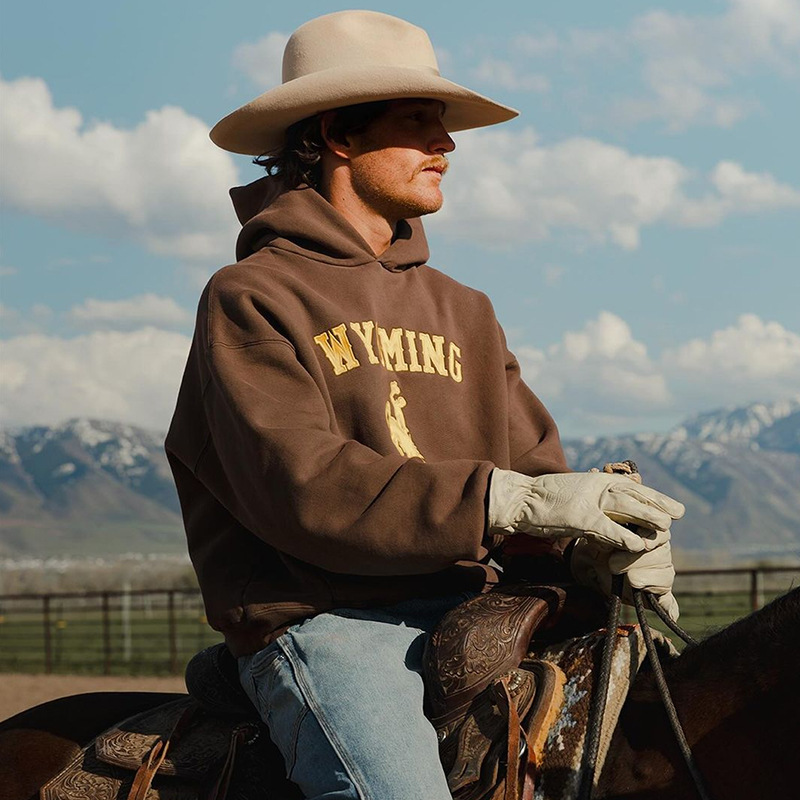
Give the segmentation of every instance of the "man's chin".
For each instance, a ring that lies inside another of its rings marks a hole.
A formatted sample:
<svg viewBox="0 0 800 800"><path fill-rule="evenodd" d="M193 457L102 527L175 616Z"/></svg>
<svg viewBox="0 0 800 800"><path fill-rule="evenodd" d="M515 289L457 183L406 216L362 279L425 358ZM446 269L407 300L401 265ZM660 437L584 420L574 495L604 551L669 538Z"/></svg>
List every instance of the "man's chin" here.
<svg viewBox="0 0 800 800"><path fill-rule="evenodd" d="M428 215L436 212L440 210L443 204L443 198L441 195L437 198L420 198L410 202L405 205L405 212L402 218L408 219Z"/></svg>

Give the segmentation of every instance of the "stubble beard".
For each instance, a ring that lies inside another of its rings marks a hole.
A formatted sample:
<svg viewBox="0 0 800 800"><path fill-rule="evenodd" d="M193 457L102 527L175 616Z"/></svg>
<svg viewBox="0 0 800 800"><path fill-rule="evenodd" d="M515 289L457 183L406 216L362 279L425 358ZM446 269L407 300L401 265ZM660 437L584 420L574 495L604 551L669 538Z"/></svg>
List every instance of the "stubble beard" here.
<svg viewBox="0 0 800 800"><path fill-rule="evenodd" d="M362 202L393 224L402 219L410 219L434 213L443 206L443 195L438 185L431 184L430 189L421 184L427 179L418 177L428 165L423 164L413 173L411 178L404 183L396 172L389 173L366 162L354 175L353 187Z"/></svg>

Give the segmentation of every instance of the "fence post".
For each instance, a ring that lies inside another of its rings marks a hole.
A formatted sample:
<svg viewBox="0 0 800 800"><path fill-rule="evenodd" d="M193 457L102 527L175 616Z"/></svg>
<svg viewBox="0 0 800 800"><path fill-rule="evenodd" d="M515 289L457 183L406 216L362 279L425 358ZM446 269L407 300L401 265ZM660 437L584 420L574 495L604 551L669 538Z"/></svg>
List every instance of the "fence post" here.
<svg viewBox="0 0 800 800"><path fill-rule="evenodd" d="M52 637L50 611L50 595L45 595L42 597L43 603L44 646L45 668L46 675L52 673Z"/></svg>
<svg viewBox="0 0 800 800"><path fill-rule="evenodd" d="M751 605L752 611L757 611L764 605L763 584L763 575L759 568L754 568L751 572Z"/></svg>
<svg viewBox="0 0 800 800"><path fill-rule="evenodd" d="M170 663L170 672L177 675L178 669L177 636L177 629L175 611L175 592L172 590L168 590L168 629L169 641Z"/></svg>
<svg viewBox="0 0 800 800"><path fill-rule="evenodd" d="M108 592L103 592L102 597L102 617L103 639L104 675L110 675L111 659L111 641L110 618L110 600Z"/></svg>
<svg viewBox="0 0 800 800"><path fill-rule="evenodd" d="M126 580L123 586L123 592L121 600L121 617L123 648L123 660L130 663L132 656L132 641L131 618L131 586L130 581Z"/></svg>

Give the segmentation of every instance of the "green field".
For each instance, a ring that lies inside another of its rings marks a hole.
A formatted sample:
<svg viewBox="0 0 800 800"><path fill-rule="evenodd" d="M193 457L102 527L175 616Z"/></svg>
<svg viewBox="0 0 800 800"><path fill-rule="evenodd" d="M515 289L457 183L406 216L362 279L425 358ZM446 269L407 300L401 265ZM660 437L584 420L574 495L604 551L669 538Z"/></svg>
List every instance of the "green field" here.
<svg viewBox="0 0 800 800"><path fill-rule="evenodd" d="M194 594L176 597L172 611L167 605L165 593L151 595L135 595L126 603L124 595L109 596L104 611L102 598L54 598L46 611L41 601L0 600L0 671L146 675L180 673L191 656L200 649L221 640L221 636L208 627L198 595Z"/></svg>
<svg viewBox="0 0 800 800"><path fill-rule="evenodd" d="M108 592L89 595L0 596L0 671L37 673L154 675L182 673L187 662L198 650L221 640L221 636L208 627L197 590L173 590L156 592ZM685 581L685 589L677 592L682 614L680 622L695 638L703 638L750 612L754 603L767 602L797 583L798 574L795 569L769 575L770 580L754 596L749 576L737 576L739 587L733 588L731 577L726 575L713 581ZM634 610L624 606L622 622L635 622ZM651 613L654 627L666 631L661 622Z"/></svg>

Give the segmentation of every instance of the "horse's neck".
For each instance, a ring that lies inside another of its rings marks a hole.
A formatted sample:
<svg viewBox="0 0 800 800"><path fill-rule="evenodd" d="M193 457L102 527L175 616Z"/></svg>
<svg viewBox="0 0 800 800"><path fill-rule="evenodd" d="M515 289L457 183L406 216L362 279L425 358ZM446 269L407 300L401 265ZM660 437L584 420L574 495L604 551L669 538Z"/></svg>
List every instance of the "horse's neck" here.
<svg viewBox="0 0 800 800"><path fill-rule="evenodd" d="M794 690L800 670L800 590L795 590L756 613L737 622L693 648L667 666L666 677L677 708L682 711L687 724L698 738L708 735L726 720L736 714L743 719L776 691L784 691L784 703L800 705L800 691Z"/></svg>
<svg viewBox="0 0 800 800"><path fill-rule="evenodd" d="M796 721L800 716L800 688L796 679L800 671L800 590L796 590L779 601L714 636L666 666L666 677L680 720L695 757L712 790L712 798L747 798L791 796L781 794L788 770L768 769L769 764L786 752L800 752L800 735ZM650 672L638 676L623 710L609 757L605 797L615 797L624 790L633 798L696 798Z"/></svg>

